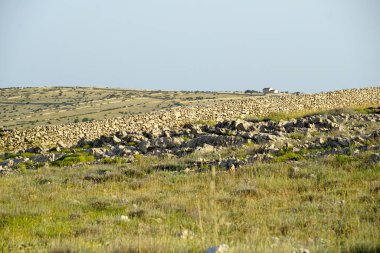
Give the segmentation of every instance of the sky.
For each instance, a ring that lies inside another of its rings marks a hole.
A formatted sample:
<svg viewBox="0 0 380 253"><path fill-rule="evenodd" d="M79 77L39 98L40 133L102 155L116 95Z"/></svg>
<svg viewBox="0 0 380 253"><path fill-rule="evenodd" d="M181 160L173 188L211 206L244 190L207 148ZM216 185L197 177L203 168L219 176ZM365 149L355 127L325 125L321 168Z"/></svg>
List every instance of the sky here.
<svg viewBox="0 0 380 253"><path fill-rule="evenodd" d="M380 86L380 0L181 0L0 0L0 87L23 86L92 86L144 89L183 90L260 90L264 87L272 87L285 91L316 92L349 88Z"/></svg>

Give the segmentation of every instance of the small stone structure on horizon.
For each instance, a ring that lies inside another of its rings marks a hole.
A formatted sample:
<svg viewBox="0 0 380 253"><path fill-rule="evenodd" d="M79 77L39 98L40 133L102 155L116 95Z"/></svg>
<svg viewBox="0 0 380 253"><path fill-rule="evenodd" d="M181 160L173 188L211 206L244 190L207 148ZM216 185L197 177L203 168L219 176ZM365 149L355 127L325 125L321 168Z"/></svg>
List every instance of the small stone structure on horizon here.
<svg viewBox="0 0 380 253"><path fill-rule="evenodd" d="M278 94L279 92L279 90L269 87L268 88L264 88L263 91L264 94Z"/></svg>

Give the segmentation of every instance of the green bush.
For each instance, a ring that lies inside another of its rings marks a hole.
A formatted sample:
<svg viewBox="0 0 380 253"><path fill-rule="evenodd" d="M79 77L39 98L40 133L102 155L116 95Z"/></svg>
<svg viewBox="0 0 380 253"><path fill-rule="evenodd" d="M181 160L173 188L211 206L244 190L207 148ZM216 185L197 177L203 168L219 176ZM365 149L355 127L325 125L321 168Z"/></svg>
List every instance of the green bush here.
<svg viewBox="0 0 380 253"><path fill-rule="evenodd" d="M293 161L299 161L304 159L305 158L301 155L293 152L291 148L283 148L279 153L278 151L277 156L275 160L276 162Z"/></svg>
<svg viewBox="0 0 380 253"><path fill-rule="evenodd" d="M331 165L335 167L342 167L346 165L350 164L356 161L358 161L358 158L352 156L344 155L336 155L330 162Z"/></svg>
<svg viewBox="0 0 380 253"><path fill-rule="evenodd" d="M301 140L306 136L303 134L298 132L294 132L294 133L289 134L289 137L292 139L297 140Z"/></svg>
<svg viewBox="0 0 380 253"><path fill-rule="evenodd" d="M134 154L133 157L138 160L142 159L143 157L143 155L139 154Z"/></svg>
<svg viewBox="0 0 380 253"><path fill-rule="evenodd" d="M136 146L137 144L138 143L131 141L133 142L129 142L128 141L127 146Z"/></svg>
<svg viewBox="0 0 380 253"><path fill-rule="evenodd" d="M86 153L78 153L76 154L72 154L66 155L57 160L52 162L51 165L60 167L69 166L80 163L92 162L96 160L95 159L93 155L90 155Z"/></svg>
<svg viewBox="0 0 380 253"><path fill-rule="evenodd" d="M90 122L94 120L95 119L85 117L85 118L82 119L82 122Z"/></svg>
<svg viewBox="0 0 380 253"><path fill-rule="evenodd" d="M181 137L183 140L183 141L187 142L186 141L190 140L190 138L185 136L181 136Z"/></svg>
<svg viewBox="0 0 380 253"><path fill-rule="evenodd" d="M247 147L251 147L256 145L255 142L251 141L252 142L247 142L243 144L243 145Z"/></svg>
<svg viewBox="0 0 380 253"><path fill-rule="evenodd" d="M22 170L37 169L43 166L44 166L45 163L35 163L31 161L28 161L28 162L17 164L15 167L15 169Z"/></svg>
<svg viewBox="0 0 380 253"><path fill-rule="evenodd" d="M119 157L111 158L107 158L109 157L105 158L104 158L100 160L100 163L107 164L121 164L126 162L128 161L124 158Z"/></svg>
<svg viewBox="0 0 380 253"><path fill-rule="evenodd" d="M292 161L299 161L304 159L304 157L302 155L291 152L287 153L283 155L277 157L276 160L277 162Z"/></svg>
<svg viewBox="0 0 380 253"><path fill-rule="evenodd" d="M91 148L91 145L89 144L84 145L82 148L87 149Z"/></svg>

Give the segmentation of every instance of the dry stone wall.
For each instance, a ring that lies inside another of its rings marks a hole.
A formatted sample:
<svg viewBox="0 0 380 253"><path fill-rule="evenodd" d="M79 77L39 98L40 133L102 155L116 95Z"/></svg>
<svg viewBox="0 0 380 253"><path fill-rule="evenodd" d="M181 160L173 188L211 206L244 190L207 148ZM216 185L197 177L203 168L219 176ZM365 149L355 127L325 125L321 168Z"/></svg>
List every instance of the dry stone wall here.
<svg viewBox="0 0 380 253"><path fill-rule="evenodd" d="M380 87L344 90L308 95L294 95L262 96L230 101L218 104L202 106L182 107L174 108L169 110L103 120L91 122L51 126L42 126L26 129L17 129L4 133L0 140L0 151L15 151L37 146L48 147L52 147L60 143L60 145L68 146L75 145L80 139L92 140L98 138L103 135L108 135L120 130L124 130L128 132L138 132L150 130L157 128L166 128L170 129L179 127L185 123L197 121L203 121L231 119L239 117L252 115L259 116L277 112L283 113L301 111L306 111L321 110L366 105L380 105Z"/></svg>

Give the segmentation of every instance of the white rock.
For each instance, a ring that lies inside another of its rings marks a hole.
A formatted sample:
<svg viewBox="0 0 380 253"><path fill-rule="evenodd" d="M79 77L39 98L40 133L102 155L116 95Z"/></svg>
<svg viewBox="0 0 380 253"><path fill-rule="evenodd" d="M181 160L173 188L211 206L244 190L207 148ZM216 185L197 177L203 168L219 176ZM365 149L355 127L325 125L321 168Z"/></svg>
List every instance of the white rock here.
<svg viewBox="0 0 380 253"><path fill-rule="evenodd" d="M130 221L129 217L126 215L121 215L120 217L120 221Z"/></svg>
<svg viewBox="0 0 380 253"><path fill-rule="evenodd" d="M229 252L229 248L228 245L224 244L220 244L222 245L215 246L208 249L207 249L205 253L227 253Z"/></svg>

